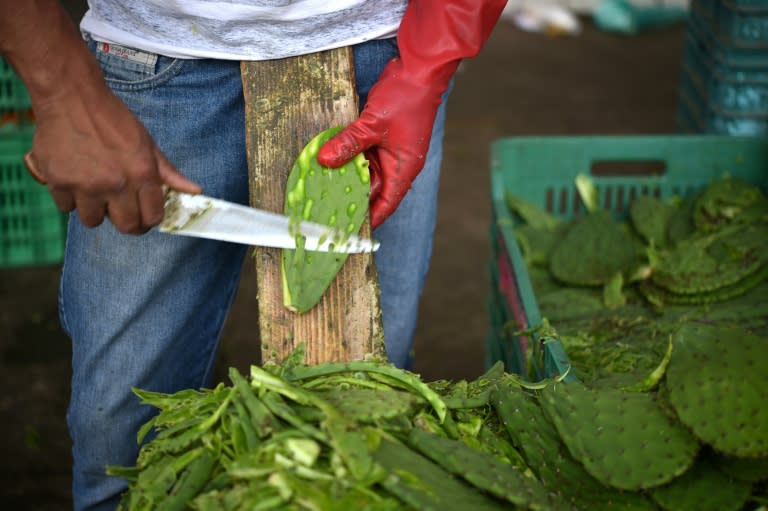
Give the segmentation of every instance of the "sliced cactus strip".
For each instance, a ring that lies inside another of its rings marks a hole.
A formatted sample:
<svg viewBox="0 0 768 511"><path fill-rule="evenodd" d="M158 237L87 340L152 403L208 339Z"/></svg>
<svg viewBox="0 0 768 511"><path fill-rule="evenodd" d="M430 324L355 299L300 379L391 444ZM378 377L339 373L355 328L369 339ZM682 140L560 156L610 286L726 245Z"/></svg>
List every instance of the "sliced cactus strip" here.
<svg viewBox="0 0 768 511"><path fill-rule="evenodd" d="M553 230L562 222L545 210L536 204L520 196L510 193L505 194L505 200L508 208L515 213L528 225L535 229Z"/></svg>
<svg viewBox="0 0 768 511"><path fill-rule="evenodd" d="M666 382L669 402L674 408L680 420L686 425L704 442L725 454L742 457L768 457L768 373L765 369L765 362L768 358L768 345L765 338L746 332L742 329L696 323L683 325L675 339L674 354L667 369Z"/></svg>
<svg viewBox="0 0 768 511"><path fill-rule="evenodd" d="M526 509L547 511L551 509L563 509L567 504L551 497L543 485L517 468L499 460L494 456L474 449L461 442L442 437L419 429L413 429L408 438L408 443L414 448L451 473L463 478L473 485L513 504Z"/></svg>
<svg viewBox="0 0 768 511"><path fill-rule="evenodd" d="M317 153L324 143L341 129L332 128L320 133L308 143L298 157L287 180L284 213L295 222L310 221L329 226L337 231L339 245L349 236L357 234L367 215L370 190L370 175L367 162L361 154L339 169L331 169L321 166L317 161ZM317 304L347 259L348 254L336 252L323 252L305 251L301 236L297 235L297 249L283 249L281 259L284 305L289 309L300 313L308 311Z"/></svg>
<svg viewBox="0 0 768 511"><path fill-rule="evenodd" d="M393 440L383 439L374 455L376 460L390 474L379 483L390 492L414 508L423 511L500 511L509 508L505 503L476 491L472 486L458 479L432 461L402 444Z"/></svg>
<svg viewBox="0 0 768 511"><path fill-rule="evenodd" d="M596 392L578 383L549 385L541 393L542 408L555 425L563 441L574 458L584 465L587 471L604 484L623 490L638 490L663 484L680 475L691 466L699 449L699 443L685 428L664 413L650 394L629 392L606 388Z"/></svg>
<svg viewBox="0 0 768 511"><path fill-rule="evenodd" d="M650 493L651 497L666 511L740 511L749 498L752 487L750 483L729 477L717 469L709 457L703 457L689 470L681 476L668 484L654 489Z"/></svg>

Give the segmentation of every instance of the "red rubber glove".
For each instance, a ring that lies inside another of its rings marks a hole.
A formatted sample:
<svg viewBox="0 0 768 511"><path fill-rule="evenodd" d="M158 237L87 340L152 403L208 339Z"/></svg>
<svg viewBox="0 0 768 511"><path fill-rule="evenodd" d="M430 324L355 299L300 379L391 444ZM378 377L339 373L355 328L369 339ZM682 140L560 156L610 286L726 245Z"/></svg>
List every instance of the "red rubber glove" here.
<svg viewBox="0 0 768 511"><path fill-rule="evenodd" d="M334 168L339 167L361 152L365 152L372 168L371 221L374 229L395 211L424 164L437 111L444 93L461 60L477 55L489 36L506 4L506 0L410 0L399 28L397 38L400 56L387 64L377 82L372 88L360 117L325 144L317 155L320 165Z"/></svg>

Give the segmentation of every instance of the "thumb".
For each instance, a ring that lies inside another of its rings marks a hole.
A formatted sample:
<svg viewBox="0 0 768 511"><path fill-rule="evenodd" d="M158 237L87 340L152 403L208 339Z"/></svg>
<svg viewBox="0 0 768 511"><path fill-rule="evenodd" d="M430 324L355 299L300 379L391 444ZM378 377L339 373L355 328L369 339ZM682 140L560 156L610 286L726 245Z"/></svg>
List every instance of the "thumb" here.
<svg viewBox="0 0 768 511"><path fill-rule="evenodd" d="M367 123L365 118L362 117L350 124L337 134L330 139L323 145L318 153L317 158L318 162L323 166L333 168L337 168L352 160L358 154L380 143L380 136L377 130L374 129Z"/></svg>
<svg viewBox="0 0 768 511"><path fill-rule="evenodd" d="M202 189L199 185L188 179L180 173L174 167L159 150L156 150L157 165L158 171L161 181L171 189L176 191L194 194L202 193Z"/></svg>

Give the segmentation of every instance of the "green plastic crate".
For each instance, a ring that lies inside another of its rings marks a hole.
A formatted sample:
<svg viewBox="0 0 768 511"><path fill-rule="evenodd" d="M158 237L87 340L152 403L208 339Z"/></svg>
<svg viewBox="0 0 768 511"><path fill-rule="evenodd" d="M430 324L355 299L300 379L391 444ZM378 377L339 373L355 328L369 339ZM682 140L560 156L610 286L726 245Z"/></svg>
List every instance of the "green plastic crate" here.
<svg viewBox="0 0 768 511"><path fill-rule="evenodd" d="M24 167L23 156L32 144L32 129L0 133L0 268L12 268L24 266L57 264L62 261L66 234L65 215L57 209L46 187L42 186L33 180Z"/></svg>
<svg viewBox="0 0 768 511"><path fill-rule="evenodd" d="M600 206L614 213L617 218L625 218L630 204L639 195L650 194L665 199L675 196L686 196L727 174L743 178L768 190L768 139L711 135L664 135L654 136L515 137L496 140L491 147L491 189L493 214L499 240L492 243L493 248L506 256L515 280L507 289L522 305L528 326L534 327L541 324L542 320L530 278L514 233L516 220L506 207L505 194L510 191L543 207L559 218L570 219L585 212L574 184L575 177L581 173L590 174L598 190ZM539 378L546 378L565 374L569 366L568 357L558 340L534 335L529 349L517 351L529 357L522 365L513 358L501 359L515 372ZM513 339L509 342L520 343L520 339Z"/></svg>
<svg viewBox="0 0 768 511"><path fill-rule="evenodd" d="M23 112L31 109L31 101L27 90L23 83L6 61L0 58L0 114L7 112Z"/></svg>

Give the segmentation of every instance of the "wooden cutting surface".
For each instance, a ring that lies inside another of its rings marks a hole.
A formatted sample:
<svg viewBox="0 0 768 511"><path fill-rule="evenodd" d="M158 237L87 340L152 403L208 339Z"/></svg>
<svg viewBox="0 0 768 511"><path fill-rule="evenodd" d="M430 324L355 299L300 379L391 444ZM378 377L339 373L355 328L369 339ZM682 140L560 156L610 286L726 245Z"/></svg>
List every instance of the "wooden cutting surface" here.
<svg viewBox="0 0 768 511"><path fill-rule="evenodd" d="M246 109L246 142L248 154L250 206L277 212L283 212L286 180L297 155L316 134L332 126L348 124L358 116L357 97L354 85L354 67L350 47L285 59L241 63ZM302 314L292 313L283 306L279 249L259 247L254 249L258 295L258 313L262 355L262 360L280 361L302 342L306 347L306 362L312 364L329 361L360 360L369 354L384 355L384 348L379 299L378 277L372 254L351 254L320 302L314 309ZM370 225L367 221L359 233L365 237L371 236Z"/></svg>

